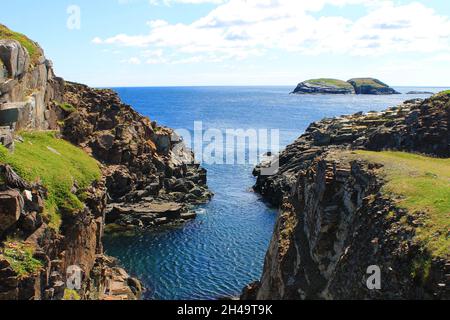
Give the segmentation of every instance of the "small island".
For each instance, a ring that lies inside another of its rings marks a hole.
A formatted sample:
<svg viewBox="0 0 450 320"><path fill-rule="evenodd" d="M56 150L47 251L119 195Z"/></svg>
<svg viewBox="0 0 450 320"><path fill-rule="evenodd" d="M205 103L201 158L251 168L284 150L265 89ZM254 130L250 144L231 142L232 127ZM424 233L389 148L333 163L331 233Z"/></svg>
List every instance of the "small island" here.
<svg viewBox="0 0 450 320"><path fill-rule="evenodd" d="M435 93L428 91L410 91L405 94L412 95L432 95Z"/></svg>
<svg viewBox="0 0 450 320"><path fill-rule="evenodd" d="M386 84L377 79L371 78L355 78L345 81L337 79L325 78L319 79L312 79L300 83L292 93L295 94L359 94L382 95L401 94Z"/></svg>

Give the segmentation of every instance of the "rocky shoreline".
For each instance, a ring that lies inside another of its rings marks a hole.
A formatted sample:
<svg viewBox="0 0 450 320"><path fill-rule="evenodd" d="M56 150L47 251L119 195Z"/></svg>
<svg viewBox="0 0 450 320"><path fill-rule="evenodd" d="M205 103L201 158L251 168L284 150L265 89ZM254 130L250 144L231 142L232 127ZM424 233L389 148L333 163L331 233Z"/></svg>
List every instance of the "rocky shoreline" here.
<svg viewBox="0 0 450 320"><path fill-rule="evenodd" d="M432 254L427 244L416 239L427 213L408 210L397 204L399 200L383 192L388 182L385 177L386 167L380 161L364 156L364 152L376 151L372 156L376 159L378 152L388 150L418 153L443 158L450 158L450 94L443 93L426 100L411 100L382 112L361 113L324 120L312 124L301 137L280 154L278 161L280 166L279 172L271 176L261 176L261 168L271 163L260 164L254 171L257 181L254 189L272 204L280 207L280 214L266 258L262 279L245 288L242 296L244 300L265 299L450 299L450 260L447 247L442 249L448 253ZM366 285L367 268L370 264L380 266L383 280L382 290L370 290ZM445 241L448 235L436 233L433 237ZM411 157L405 154L398 157Z"/></svg>
<svg viewBox="0 0 450 320"><path fill-rule="evenodd" d="M117 94L111 90L95 89L79 84L67 82L55 76L51 62L45 58L43 51L37 43L0 25L2 32L12 38L0 39L0 158L0 220L0 300L50 300L73 299L128 300L138 299L143 291L140 282L118 266L115 260L104 255L102 241L106 224L110 223L123 229L150 228L164 224L177 223L196 218L192 206L209 201L212 195L207 186L206 170L193 163L193 156L173 130L161 126L136 112L129 106L121 102ZM50 162L64 159L70 167L62 175L60 185L49 185L60 166L47 170ZM67 287L70 266L78 266L81 271L81 287L74 290ZM33 165L43 174L34 181L25 179L33 172ZM36 161L30 164L15 160L14 150L18 150L23 159ZM71 172L77 173L82 181L72 178L69 186L64 184ZM41 146L48 159L34 153ZM85 151L74 149L73 144ZM30 144L29 152L24 144ZM32 48L30 53L25 47Z"/></svg>

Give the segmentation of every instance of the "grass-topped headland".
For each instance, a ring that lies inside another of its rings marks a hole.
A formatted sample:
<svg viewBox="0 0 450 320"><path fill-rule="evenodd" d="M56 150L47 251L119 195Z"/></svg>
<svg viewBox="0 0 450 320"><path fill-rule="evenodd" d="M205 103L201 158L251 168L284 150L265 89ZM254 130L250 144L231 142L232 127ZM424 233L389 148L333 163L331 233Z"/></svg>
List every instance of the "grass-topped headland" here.
<svg viewBox="0 0 450 320"><path fill-rule="evenodd" d="M388 85L376 79L372 78L356 78L348 80L348 83L352 84L354 87L358 87L369 86L375 88L381 88L388 87Z"/></svg>
<svg viewBox="0 0 450 320"><path fill-rule="evenodd" d="M11 30L5 26L1 24L0 25L0 39L13 40L15 40L19 42L28 52L30 56L30 61L32 65L36 65L40 56L40 51L37 44L21 33L15 32Z"/></svg>
<svg viewBox="0 0 450 320"><path fill-rule="evenodd" d="M24 179L30 182L41 182L48 190L48 198L45 202L45 215L52 227L58 228L61 221L61 214L73 214L83 208L82 198L84 190L101 177L101 172L97 161L82 150L66 141L58 138L55 132L22 132L23 143L16 142L15 152L11 153L4 147L0 145L0 162L8 164ZM78 186L78 190L77 194L72 193L74 184Z"/></svg>
<svg viewBox="0 0 450 320"><path fill-rule="evenodd" d="M392 196L398 206L405 209L412 214L417 213L422 213L420 226L416 228L416 240L420 243L435 257L450 258L450 159L433 158L415 154L400 152L381 152L357 151L355 157L363 159L373 163L378 163L383 165L382 171L386 182L382 190L384 194Z"/></svg>
<svg viewBox="0 0 450 320"><path fill-rule="evenodd" d="M352 85L349 83L338 79L324 78L320 78L318 79L314 79L308 80L305 82L317 85L329 86L333 86L339 88L341 88L352 89Z"/></svg>

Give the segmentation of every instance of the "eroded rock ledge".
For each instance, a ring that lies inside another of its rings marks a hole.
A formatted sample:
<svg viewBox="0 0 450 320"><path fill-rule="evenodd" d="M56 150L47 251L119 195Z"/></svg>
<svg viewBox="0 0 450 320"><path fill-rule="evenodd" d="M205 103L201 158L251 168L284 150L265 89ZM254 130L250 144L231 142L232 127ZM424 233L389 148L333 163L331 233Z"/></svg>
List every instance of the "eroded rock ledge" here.
<svg viewBox="0 0 450 320"><path fill-rule="evenodd" d="M244 289L242 299L450 299L450 262L448 256L434 257L415 237L418 228L423 227L420 212L411 212L398 206L396 199L381 191L385 184L383 166L376 162L361 159L354 152L360 150L382 151L386 149L420 153L445 158L450 157L450 94L441 94L426 100L408 101L397 107L381 112L362 113L325 120L312 124L300 138L281 153L279 160L280 168L277 174L270 176L260 176L261 166L254 170L258 180L254 188L269 202L282 208L266 258L262 279ZM382 274L382 290L369 290L366 284L367 268L372 265L380 266Z"/></svg>

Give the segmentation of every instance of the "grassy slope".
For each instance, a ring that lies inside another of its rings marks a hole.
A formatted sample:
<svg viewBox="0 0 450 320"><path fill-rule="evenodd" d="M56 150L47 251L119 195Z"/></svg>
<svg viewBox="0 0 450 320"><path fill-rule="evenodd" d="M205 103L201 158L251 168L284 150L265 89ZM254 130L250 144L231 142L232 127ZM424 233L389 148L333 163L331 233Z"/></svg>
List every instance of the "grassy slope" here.
<svg viewBox="0 0 450 320"><path fill-rule="evenodd" d="M336 79L321 78L319 79L312 79L305 82L310 83L318 85L326 85L338 87L338 88L342 88L353 89L352 85L344 81Z"/></svg>
<svg viewBox="0 0 450 320"><path fill-rule="evenodd" d="M50 192L45 204L46 214L51 226L55 228L59 227L62 213L69 214L76 212L83 207L82 200L82 191L92 184L92 182L100 178L101 173L97 162L82 150L63 140L56 138L54 132L25 132L21 134L24 139L24 143L16 143L16 148L14 153L9 153L5 148L0 146L0 162L7 163L11 165L23 178L31 182L40 181ZM76 195L71 192L75 180L81 191Z"/></svg>
<svg viewBox="0 0 450 320"><path fill-rule="evenodd" d="M30 56L31 62L34 66L37 62L39 58L40 54L37 44L24 35L13 31L9 29L5 26L1 24L0 25L0 39L17 40L18 42L22 44L22 46L26 48Z"/></svg>
<svg viewBox="0 0 450 320"><path fill-rule="evenodd" d="M405 208L411 213L418 212L424 212L423 225L416 230L416 236L417 240L424 244L433 256L450 258L450 239L449 235L450 227L450 159L442 159L432 158L414 154L399 152L380 152L358 151L357 156L371 162L380 163L384 165L383 170L386 176L387 183L383 190L384 193L396 196L399 206Z"/></svg>
<svg viewBox="0 0 450 320"><path fill-rule="evenodd" d="M355 79L350 79L349 82L351 82L355 83L355 85L359 87L362 86L370 86L376 88L381 88L388 87L387 85L378 80L371 78L353 78Z"/></svg>

